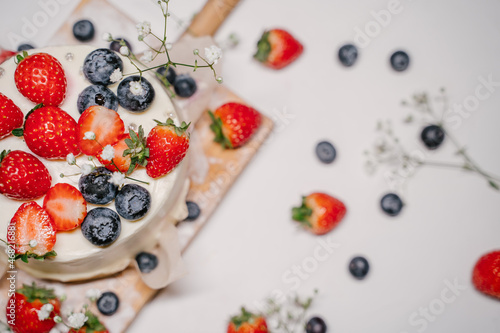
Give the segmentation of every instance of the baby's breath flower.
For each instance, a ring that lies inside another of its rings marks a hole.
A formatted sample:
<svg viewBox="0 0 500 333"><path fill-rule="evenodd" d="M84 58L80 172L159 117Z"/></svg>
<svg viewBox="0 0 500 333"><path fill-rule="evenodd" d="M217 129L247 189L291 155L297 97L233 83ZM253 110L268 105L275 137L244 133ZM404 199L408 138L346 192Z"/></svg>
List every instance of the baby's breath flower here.
<svg viewBox="0 0 500 333"><path fill-rule="evenodd" d="M86 163L81 166L81 171L83 175L87 175L93 171L94 167L93 165Z"/></svg>
<svg viewBox="0 0 500 333"><path fill-rule="evenodd" d="M146 21L142 21L144 22L138 22L136 26L138 33L139 36L144 38L144 37L148 36L151 32L151 26L150 22Z"/></svg>
<svg viewBox="0 0 500 333"><path fill-rule="evenodd" d="M165 46L167 50L171 50L173 46L172 43L166 43Z"/></svg>
<svg viewBox="0 0 500 333"><path fill-rule="evenodd" d="M80 329L85 323L88 319L88 317L83 313L74 313L68 317L68 326L69 326L76 329Z"/></svg>
<svg viewBox="0 0 500 333"><path fill-rule="evenodd" d="M76 164L76 160L74 155L73 153L70 153L66 156L66 160L69 165L74 165Z"/></svg>
<svg viewBox="0 0 500 333"><path fill-rule="evenodd" d="M40 310L35 310L37 311L38 319L41 321L46 320L50 315L50 314L54 308L52 304L48 303L42 306Z"/></svg>
<svg viewBox="0 0 500 333"><path fill-rule="evenodd" d="M218 60L222 57L222 50L218 47L216 45L211 45L209 48L205 48L205 57L209 64L217 64Z"/></svg>
<svg viewBox="0 0 500 333"><path fill-rule="evenodd" d="M120 69L118 68L116 68L112 73L110 76L110 81L114 83L120 81L122 79L123 75Z"/></svg>
<svg viewBox="0 0 500 333"><path fill-rule="evenodd" d="M38 242L37 241L33 239L34 240L30 240L29 242L29 246L32 248L36 247L38 244Z"/></svg>
<svg viewBox="0 0 500 333"><path fill-rule="evenodd" d="M113 40L112 35L108 32L106 32L102 34L102 40L109 42L111 42Z"/></svg>
<svg viewBox="0 0 500 333"><path fill-rule="evenodd" d="M123 184L125 179L125 175L120 172L114 172L111 177L108 181L113 184L117 186L119 186Z"/></svg>
<svg viewBox="0 0 500 333"><path fill-rule="evenodd" d="M54 320L54 322L58 323L62 323L62 318L59 316L55 316L53 320Z"/></svg>
<svg viewBox="0 0 500 333"><path fill-rule="evenodd" d="M132 94L138 96L143 94L144 92L144 90L141 84L141 82L137 81L133 81L129 83L131 84L130 85L129 89Z"/></svg>
<svg viewBox="0 0 500 333"><path fill-rule="evenodd" d="M122 55L127 56L129 55L129 48L126 46L121 46L119 50L119 51Z"/></svg>
<svg viewBox="0 0 500 333"><path fill-rule="evenodd" d="M113 147L110 145L106 145L103 150L101 154L101 158L102 156L103 160L105 160L109 161L113 159L115 155L115 151Z"/></svg>
<svg viewBox="0 0 500 333"><path fill-rule="evenodd" d="M98 289L93 288L86 291L86 298L88 298L91 302L95 302L101 295L101 291Z"/></svg>
<svg viewBox="0 0 500 333"><path fill-rule="evenodd" d="M147 63L151 62L153 58L153 54L152 51L148 50L143 53L143 54L140 58L141 61L145 63Z"/></svg>
<svg viewBox="0 0 500 333"><path fill-rule="evenodd" d="M94 140L96 137L95 133L91 131L87 131L89 132L85 132L84 137L83 139L86 140Z"/></svg>

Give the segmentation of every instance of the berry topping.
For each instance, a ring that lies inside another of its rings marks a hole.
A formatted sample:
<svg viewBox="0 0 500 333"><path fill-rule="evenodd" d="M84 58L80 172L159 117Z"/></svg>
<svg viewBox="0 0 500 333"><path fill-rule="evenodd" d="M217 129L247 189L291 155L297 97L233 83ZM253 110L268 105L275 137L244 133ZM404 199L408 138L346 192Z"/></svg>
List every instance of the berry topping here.
<svg viewBox="0 0 500 333"><path fill-rule="evenodd" d="M110 181L112 177L112 172L104 167L98 167L88 174L86 175L82 175L79 181L79 188L83 196L88 203L104 205L112 201L116 196L118 191L118 187Z"/></svg>
<svg viewBox="0 0 500 333"><path fill-rule="evenodd" d="M241 314L231 317L227 330L227 333L268 333L267 323L264 317L249 312L244 308L241 309Z"/></svg>
<svg viewBox="0 0 500 333"><path fill-rule="evenodd" d="M118 87L117 93L119 104L126 109L133 112L141 112L149 108L155 97L155 92L153 87L149 81L146 78L138 76L129 76L121 81Z"/></svg>
<svg viewBox="0 0 500 333"><path fill-rule="evenodd" d="M32 154L17 150L15 151L3 151L0 155L0 193L11 199L20 200L32 200L40 197L46 193L50 187L52 178L44 164Z"/></svg>
<svg viewBox="0 0 500 333"><path fill-rule="evenodd" d="M13 130L22 126L24 120L24 116L22 112L17 105L15 105L13 101L6 96L0 93L0 139L1 139L9 135Z"/></svg>
<svg viewBox="0 0 500 333"><path fill-rule="evenodd" d="M339 49L338 53L338 57L343 66L349 67L352 66L356 62L358 54L358 50L357 49L354 45L350 44L346 44Z"/></svg>
<svg viewBox="0 0 500 333"><path fill-rule="evenodd" d="M160 77L160 79L166 79L168 83L173 84L175 80L177 75L175 71L172 66L168 66L168 71L166 67L161 67L157 69L157 73Z"/></svg>
<svg viewBox="0 0 500 333"><path fill-rule="evenodd" d="M493 297L500 298L500 251L493 251L481 257L477 262L474 268L473 272L472 281L476 289L484 293Z"/></svg>
<svg viewBox="0 0 500 333"><path fill-rule="evenodd" d="M197 85L195 80L190 76L187 74L182 74L176 76L173 83L175 92L179 97L183 97L185 98L190 97L195 93L197 89Z"/></svg>
<svg viewBox="0 0 500 333"><path fill-rule="evenodd" d="M116 111L118 110L118 98L111 90L104 86L100 85L91 85L86 88L79 94L77 102L77 107L81 115L88 107L96 105L101 106Z"/></svg>
<svg viewBox="0 0 500 333"><path fill-rule="evenodd" d="M407 53L403 51L397 51L391 55L390 59L390 63L393 69L399 72L406 70L408 68L410 61L409 57Z"/></svg>
<svg viewBox="0 0 500 333"><path fill-rule="evenodd" d="M84 61L83 68L83 72L87 79L94 84L109 85L117 81L112 80L113 73L117 70L121 73L123 72L123 63L120 57L114 52L108 49L102 48L101 49L97 49L88 54Z"/></svg>
<svg viewBox="0 0 500 333"><path fill-rule="evenodd" d="M327 328L326 324L322 318L318 317L313 317L307 322L306 327L306 333L325 333L327 332Z"/></svg>
<svg viewBox="0 0 500 333"><path fill-rule="evenodd" d="M275 69L280 69L286 67L298 58L303 53L303 45L290 34L286 31L281 29L273 29L263 33L263 34L257 45L258 51L253 57L268 67Z"/></svg>
<svg viewBox="0 0 500 333"><path fill-rule="evenodd" d="M74 229L80 226L84 219L87 213L87 204L79 190L70 184L62 183L57 183L54 187L50 188L45 197L44 196L43 207L51 217L55 225L57 231L66 231Z"/></svg>
<svg viewBox="0 0 500 333"><path fill-rule="evenodd" d="M157 256L151 253L144 252L140 252L135 258L137 262L139 269L142 273L149 273L154 270L157 266L158 264L158 260Z"/></svg>
<svg viewBox="0 0 500 333"><path fill-rule="evenodd" d="M316 154L320 161L326 164L332 163L335 160L336 156L336 150L332 144L330 142L326 141L321 141L323 142L318 143L316 147Z"/></svg>
<svg viewBox="0 0 500 333"><path fill-rule="evenodd" d="M73 34L76 39L83 42L89 41L93 39L95 34L95 31L94 26L91 21L84 19L86 20L80 20L76 22L73 26Z"/></svg>
<svg viewBox="0 0 500 333"><path fill-rule="evenodd" d="M381 199L380 203L382 210L387 214L391 216L395 216L399 214L401 211L404 205L402 201L398 195L393 193L389 193L385 195Z"/></svg>
<svg viewBox="0 0 500 333"><path fill-rule="evenodd" d="M421 138L426 147L430 149L436 149L441 145L445 138L445 134L443 129L439 126L435 125L429 125L424 128L421 134Z"/></svg>
<svg viewBox="0 0 500 333"><path fill-rule="evenodd" d="M201 212L199 205L197 203L190 201L186 201L186 203L188 210L188 215L185 219L185 221L192 221L196 220L199 216Z"/></svg>
<svg viewBox="0 0 500 333"><path fill-rule="evenodd" d="M88 310L87 309L84 316L88 318L87 319L84 324L80 329L72 328L67 332L69 333L109 333L109 332L105 326L100 322L98 317Z"/></svg>
<svg viewBox="0 0 500 333"><path fill-rule="evenodd" d="M145 216L149 210L151 206L151 196L149 192L143 187L136 184L128 184L123 186L116 196L115 201L115 206L117 213L125 219L134 221L139 219Z"/></svg>
<svg viewBox="0 0 500 333"><path fill-rule="evenodd" d="M369 264L367 260L363 257L357 256L352 259L349 265L349 270L353 277L357 278L358 279L364 279L368 273L369 269Z"/></svg>
<svg viewBox="0 0 500 333"><path fill-rule="evenodd" d="M109 46L110 49L116 52L119 52L123 42L131 52L133 50L131 45L126 39L122 38L116 38L116 40L112 41Z"/></svg>
<svg viewBox="0 0 500 333"><path fill-rule="evenodd" d="M20 44L17 49L18 52L25 51L32 49L34 49L34 46L30 44L26 43L22 43L24 44Z"/></svg>
<svg viewBox="0 0 500 333"><path fill-rule="evenodd" d="M117 213L110 209L105 207L98 207L90 210L81 225L81 230L85 238L94 245L103 247L111 244L119 237L121 230L121 220Z"/></svg>
<svg viewBox="0 0 500 333"><path fill-rule="evenodd" d="M100 312L104 315L108 316L112 315L118 310L120 302L118 296L113 292L104 292L99 298L97 301L97 307Z"/></svg>

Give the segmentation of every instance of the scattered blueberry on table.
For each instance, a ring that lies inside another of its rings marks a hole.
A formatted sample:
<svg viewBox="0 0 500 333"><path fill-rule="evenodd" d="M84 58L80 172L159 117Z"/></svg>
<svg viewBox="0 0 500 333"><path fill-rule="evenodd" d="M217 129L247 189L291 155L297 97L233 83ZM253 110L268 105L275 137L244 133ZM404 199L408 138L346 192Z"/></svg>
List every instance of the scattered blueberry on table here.
<svg viewBox="0 0 500 333"><path fill-rule="evenodd" d="M385 195L381 199L380 203L382 210L387 214L391 216L395 216L399 214L401 211L403 207L403 203L401 199L397 194L393 193L389 193Z"/></svg>
<svg viewBox="0 0 500 333"><path fill-rule="evenodd" d="M346 44L339 49L338 53L338 57L342 65L343 65L347 67L353 66L356 61L358 56L358 51L356 47L354 45L350 44Z"/></svg>
<svg viewBox="0 0 500 333"><path fill-rule="evenodd" d="M186 203L188 210L188 215L184 221L192 221L196 220L199 216L201 212L201 210L198 204L194 202L190 201L186 201Z"/></svg>
<svg viewBox="0 0 500 333"><path fill-rule="evenodd" d="M118 310L120 302L118 296L113 292L104 292L99 298L96 303L97 305L98 310L104 315L109 316L114 314Z"/></svg>
<svg viewBox="0 0 500 333"><path fill-rule="evenodd" d="M125 219L134 221L139 219L145 216L149 210L151 206L151 196L148 190L141 186L136 184L126 184L121 188L116 196L115 201L115 207L118 214Z"/></svg>
<svg viewBox="0 0 500 333"><path fill-rule="evenodd" d="M84 19L76 22L73 26L73 34L76 39L83 42L89 41L93 39L95 34L95 31L94 26L92 22L86 19Z"/></svg>
<svg viewBox="0 0 500 333"><path fill-rule="evenodd" d="M157 266L158 264L158 260L157 256L151 253L145 252L141 252L136 255L135 259L138 265L139 269L142 273L149 273L154 270Z"/></svg>
<svg viewBox="0 0 500 333"><path fill-rule="evenodd" d="M352 259L349 265L349 270L353 277L357 278L358 279L364 279L368 273L369 271L369 264L367 260L363 257L357 256Z"/></svg>
<svg viewBox="0 0 500 333"><path fill-rule="evenodd" d="M114 52L108 49L101 48L93 51L86 56L83 66L83 72L86 78L94 84L109 85L114 83L111 77L116 70L123 71L123 63L120 57Z"/></svg>
<svg viewBox="0 0 500 333"><path fill-rule="evenodd" d="M112 244L119 236L121 232L121 221L119 215L114 211L105 207L98 207L88 211L87 215L81 225L81 230L83 235L88 241L94 245L103 247Z"/></svg>
<svg viewBox="0 0 500 333"><path fill-rule="evenodd" d="M184 98L190 97L195 93L197 89L197 85L195 81L192 77L187 74L180 74L182 75L177 75L174 81L174 89L176 94L181 97L186 97Z"/></svg>
<svg viewBox="0 0 500 333"><path fill-rule="evenodd" d="M81 175L79 182L79 189L87 203L103 205L109 203L116 197L119 187L109 181L111 178L113 173L104 167L96 167L93 171L86 175Z"/></svg>
<svg viewBox="0 0 500 333"><path fill-rule="evenodd" d="M23 43L18 46L17 51L26 51L32 49L34 49L34 46L30 45L32 44Z"/></svg>
<svg viewBox="0 0 500 333"><path fill-rule="evenodd" d="M109 109L116 111L118 110L118 98L110 89L105 86L101 85L90 85L83 90L79 95L77 101L77 109L81 115L89 106L98 105L103 106Z"/></svg>
<svg viewBox="0 0 500 333"><path fill-rule="evenodd" d="M336 150L332 144L330 142L326 141L322 141L317 144L315 151L317 156L321 162L327 164L331 163L335 160L336 156Z"/></svg>
<svg viewBox="0 0 500 333"><path fill-rule="evenodd" d="M434 125L429 125L424 128L421 134L421 138L426 147L432 150L437 148L441 145L444 140L445 136L444 130L440 126Z"/></svg>
<svg viewBox="0 0 500 333"><path fill-rule="evenodd" d="M167 71L166 67L163 66L157 69L157 73L164 78L171 84L174 84L175 80L175 79L177 75L175 71L172 66L168 66L168 70Z"/></svg>
<svg viewBox="0 0 500 333"><path fill-rule="evenodd" d="M119 52L120 49L122 45L121 46L120 41L123 41L128 48L132 53L133 50L131 45L126 39L119 37L121 38L115 38L116 40L111 42L108 48L116 52Z"/></svg>
<svg viewBox="0 0 500 333"><path fill-rule="evenodd" d="M124 108L132 112L142 112L149 108L155 97L155 92L153 87L149 81L146 78L135 75L133 76L129 76L122 80L118 86L117 93L119 104Z"/></svg>
<svg viewBox="0 0 500 333"><path fill-rule="evenodd" d="M390 59L390 63L393 69L399 72L406 70L408 68L410 61L410 59L407 53L403 51L396 51L391 55Z"/></svg>
<svg viewBox="0 0 500 333"><path fill-rule="evenodd" d="M307 322L306 327L306 333L323 333L327 332L327 328L326 324L322 318L318 317L313 317Z"/></svg>

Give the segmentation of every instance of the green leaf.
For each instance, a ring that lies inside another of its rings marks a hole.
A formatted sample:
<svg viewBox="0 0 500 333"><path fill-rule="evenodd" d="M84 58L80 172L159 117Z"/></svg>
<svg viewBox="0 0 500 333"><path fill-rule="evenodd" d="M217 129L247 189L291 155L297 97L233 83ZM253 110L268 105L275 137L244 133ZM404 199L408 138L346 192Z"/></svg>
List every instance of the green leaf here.
<svg viewBox="0 0 500 333"><path fill-rule="evenodd" d="M24 286L16 291L27 297L28 302L32 303L37 299L44 303L48 303L52 299L58 299L54 292L54 289L50 289L42 287L37 286L34 281L31 285L23 284Z"/></svg>
<svg viewBox="0 0 500 333"><path fill-rule="evenodd" d="M500 191L500 189L499 185L495 182L491 180L489 181L489 185L493 188L498 191L499 189Z"/></svg>
<svg viewBox="0 0 500 333"><path fill-rule="evenodd" d="M24 129L22 128L18 128L13 130L12 131L11 133L15 136L18 137L22 137L24 133Z"/></svg>
<svg viewBox="0 0 500 333"><path fill-rule="evenodd" d="M269 32L266 31L261 37L257 44L257 51L254 55L255 59L261 62L263 62L267 61L269 54L271 51L271 46L269 40Z"/></svg>
<svg viewBox="0 0 500 333"><path fill-rule="evenodd" d="M10 150L3 150L0 154L0 163L10 152Z"/></svg>
<svg viewBox="0 0 500 333"><path fill-rule="evenodd" d="M222 121L220 117L216 117L211 111L207 111L212 121L210 128L215 135L214 139L213 141L221 144L223 148L228 149L232 149L234 148L231 141L223 134L223 125Z"/></svg>

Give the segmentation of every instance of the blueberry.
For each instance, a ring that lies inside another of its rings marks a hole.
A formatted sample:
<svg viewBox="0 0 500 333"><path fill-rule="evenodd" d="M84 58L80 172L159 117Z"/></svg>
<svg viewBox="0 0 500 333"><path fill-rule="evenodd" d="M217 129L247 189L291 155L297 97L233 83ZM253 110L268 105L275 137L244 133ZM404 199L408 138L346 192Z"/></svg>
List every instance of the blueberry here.
<svg viewBox="0 0 500 333"><path fill-rule="evenodd" d="M393 69L399 72L407 69L409 65L410 61L409 57L407 53L403 51L397 51L391 55L390 60L391 65Z"/></svg>
<svg viewBox="0 0 500 333"><path fill-rule="evenodd" d="M87 20L78 20L73 26L73 34L76 39L83 42L89 41L93 39L95 34L95 31L94 26L91 21Z"/></svg>
<svg viewBox="0 0 500 333"><path fill-rule="evenodd" d="M85 238L94 245L99 246L106 246L111 244L119 237L121 230L121 221L119 215L114 211L105 207L99 207L93 209L88 212L81 225L81 230Z"/></svg>
<svg viewBox="0 0 500 333"><path fill-rule="evenodd" d="M88 107L95 105L100 105L113 110L118 111L118 98L111 90L106 87L102 85L90 85L81 92L78 97L77 104L77 108L81 115Z"/></svg>
<svg viewBox="0 0 500 333"><path fill-rule="evenodd" d="M426 127L425 127L422 132L421 134L421 138L426 147L430 149L435 149L439 147L442 143L444 141L445 135L444 131L440 126L434 125L430 125Z"/></svg>
<svg viewBox="0 0 500 333"><path fill-rule="evenodd" d="M83 68L83 72L87 79L94 84L108 85L112 84L111 76L115 70L119 69L121 73L123 70L123 63L120 57L114 52L108 49L102 48L101 49L97 49L88 54L84 61Z"/></svg>
<svg viewBox="0 0 500 333"><path fill-rule="evenodd" d="M157 256L151 253L144 252L140 252L135 258L137 262L139 268L142 273L149 273L154 270L157 266L158 264L158 260Z"/></svg>
<svg viewBox="0 0 500 333"><path fill-rule="evenodd" d="M307 322L306 327L306 333L324 333L328 330L326 324L322 318L318 317L313 317Z"/></svg>
<svg viewBox="0 0 500 333"><path fill-rule="evenodd" d="M338 52L338 56L340 61L344 66L348 67L352 66L356 62L358 54L358 50L357 49L354 45L350 44L346 44L340 48Z"/></svg>
<svg viewBox="0 0 500 333"><path fill-rule="evenodd" d="M119 52L120 49L122 45L121 46L120 41L123 41L130 51L132 52L132 47L131 45L126 39L122 38L115 38L116 40L111 42L109 46L110 49L114 51Z"/></svg>
<svg viewBox="0 0 500 333"><path fill-rule="evenodd" d="M199 216L201 212L199 205L197 203L190 201L186 201L186 203L188 210L188 215L184 221L192 221L196 220Z"/></svg>
<svg viewBox="0 0 500 333"><path fill-rule="evenodd" d="M27 50L34 49L34 45L33 47L31 44L23 43L25 44L20 44L17 49L17 51L23 51Z"/></svg>
<svg viewBox="0 0 500 333"><path fill-rule="evenodd" d="M173 84L177 75L175 71L172 66L169 66L167 71L166 67L163 66L159 68L158 67L157 72L158 74L163 77L171 84Z"/></svg>
<svg viewBox="0 0 500 333"><path fill-rule="evenodd" d="M174 81L174 89L176 94L181 97L189 97L193 95L196 91L197 89L197 85L194 79L190 76L186 74L181 74L183 75L177 75Z"/></svg>
<svg viewBox="0 0 500 333"><path fill-rule="evenodd" d="M112 172L104 167L98 167L90 173L86 175L82 175L79 181L79 188L85 200L89 203L103 205L112 201L116 197L119 187L108 181L112 178Z"/></svg>
<svg viewBox="0 0 500 333"><path fill-rule="evenodd" d="M139 185L135 184L128 184L123 186L116 196L115 201L115 207L118 214L122 217L128 220L137 220L141 218L146 215L149 210L151 206L151 196L149 192L143 187Z"/></svg>
<svg viewBox="0 0 500 333"><path fill-rule="evenodd" d="M104 315L108 316L112 315L118 310L120 302L118 297L115 293L111 292L104 292L98 299L96 304L99 311Z"/></svg>
<svg viewBox="0 0 500 333"><path fill-rule="evenodd" d="M403 203L399 196L393 193L389 193L385 195L381 199L380 203L382 210L387 214L391 216L395 216L399 214L403 207Z"/></svg>
<svg viewBox="0 0 500 333"><path fill-rule="evenodd" d="M316 154L320 161L326 164L332 163L335 160L336 156L336 150L332 144L330 142L326 141L322 141L317 144L316 149Z"/></svg>
<svg viewBox="0 0 500 333"><path fill-rule="evenodd" d="M359 257L354 257L351 261L349 265L349 270L350 272L355 278L360 279L364 279L368 273L369 269L369 264L367 260L363 257L357 256Z"/></svg>
<svg viewBox="0 0 500 333"><path fill-rule="evenodd" d="M120 82L117 92L119 104L126 109L133 112L141 112L147 109L151 104L155 96L155 92L153 87L149 81L143 77L137 76L129 76ZM135 84L131 87L132 82L140 83L139 89L135 89Z"/></svg>

